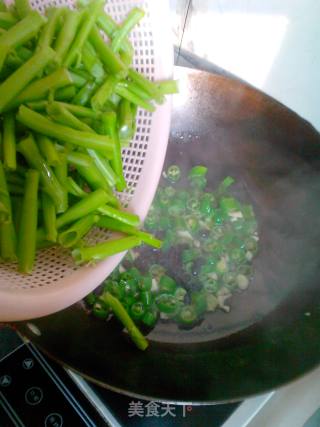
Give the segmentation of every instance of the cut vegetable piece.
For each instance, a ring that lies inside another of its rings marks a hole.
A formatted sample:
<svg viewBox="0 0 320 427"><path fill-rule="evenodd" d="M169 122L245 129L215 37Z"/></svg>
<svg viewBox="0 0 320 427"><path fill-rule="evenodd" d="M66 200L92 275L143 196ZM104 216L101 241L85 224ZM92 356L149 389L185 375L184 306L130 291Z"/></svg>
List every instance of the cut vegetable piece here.
<svg viewBox="0 0 320 427"><path fill-rule="evenodd" d="M48 103L48 101L44 100L40 100L42 101L34 101L26 103L26 106L31 109L38 112L41 112L45 110Z"/></svg>
<svg viewBox="0 0 320 427"><path fill-rule="evenodd" d="M17 249L18 255L18 259L19 271L25 273L31 273L33 268L35 258L36 246L36 236L38 212L38 194L39 172L35 170L29 170L26 175L25 188L22 206L20 222L19 226L18 245Z"/></svg>
<svg viewBox="0 0 320 427"><path fill-rule="evenodd" d="M3 29L7 30L9 29L16 24L17 20L15 16L10 12L0 12L0 27Z"/></svg>
<svg viewBox="0 0 320 427"><path fill-rule="evenodd" d="M80 120L75 116L65 107L58 103L54 102L48 104L46 109L48 114L56 121L61 124L71 127L74 129L80 130L88 132L95 132L91 128Z"/></svg>
<svg viewBox="0 0 320 427"><path fill-rule="evenodd" d="M65 191L64 191L52 170L47 164L41 155L35 142L31 134L29 137L23 140L18 144L17 148L19 152L23 155L29 165L33 168L39 171L40 175L40 180L42 184L44 191L50 196L54 203L58 213L66 211L67 205L67 200Z"/></svg>
<svg viewBox="0 0 320 427"><path fill-rule="evenodd" d="M76 88L74 85L71 85L60 88L59 88L54 92L54 96L53 96L56 101L69 101L69 102L75 97L76 93Z"/></svg>
<svg viewBox="0 0 320 427"><path fill-rule="evenodd" d="M54 172L61 186L66 193L67 178L68 172L67 156L65 152L59 152L58 157L59 155L59 160L58 164L54 167Z"/></svg>
<svg viewBox="0 0 320 427"><path fill-rule="evenodd" d="M126 68L119 57L114 53L109 45L105 43L105 42L96 26L94 26L90 33L89 40L92 44L100 58L106 70L107 71L112 74L117 74L121 72L126 71Z"/></svg>
<svg viewBox="0 0 320 427"><path fill-rule="evenodd" d="M7 55L9 51L9 50L8 46L3 46L2 48L1 46L0 53L0 71L1 71L6 60Z"/></svg>
<svg viewBox="0 0 320 427"><path fill-rule="evenodd" d="M109 163L109 161L96 151L91 149L87 149L88 154L90 155L94 162L96 166L104 178L111 188L113 188L118 180L118 177L113 170Z"/></svg>
<svg viewBox="0 0 320 427"><path fill-rule="evenodd" d="M32 56L33 52L29 49L25 47L21 46L15 49L9 50L9 53L6 59L6 66L11 69L11 72L22 65L25 61L29 60Z"/></svg>
<svg viewBox="0 0 320 427"><path fill-rule="evenodd" d="M104 190L100 189L88 194L88 195L72 206L64 213L57 218L56 224L58 229L64 226L81 218L85 215L87 215L95 211L99 208L107 203L109 198L108 194Z"/></svg>
<svg viewBox="0 0 320 427"><path fill-rule="evenodd" d="M91 247L81 247L73 250L71 255L75 258L75 262L79 264L92 261L97 261L102 260L110 256L120 253L137 246L141 245L141 240L136 237L124 237L126 238L119 239L109 240Z"/></svg>
<svg viewBox="0 0 320 427"><path fill-rule="evenodd" d="M47 162L49 166L56 166L59 164L60 160L59 155L57 151L53 142L47 137L43 135L38 135L36 139L37 139L37 142L40 152Z"/></svg>
<svg viewBox="0 0 320 427"><path fill-rule="evenodd" d="M105 152L112 152L113 144L109 137L92 133L78 131L68 127L55 123L38 113L24 106L20 106L17 119L27 127L37 132L59 140L64 142L73 144L87 148L91 148Z"/></svg>
<svg viewBox="0 0 320 427"><path fill-rule="evenodd" d="M6 169L12 170L16 170L16 145L15 126L15 122L14 115L10 113L4 114L3 123L3 142L2 140L3 148L3 155L4 165Z"/></svg>
<svg viewBox="0 0 320 427"><path fill-rule="evenodd" d="M103 30L109 38L110 39L112 39L115 33L118 29L119 28L117 24L112 18L112 17L103 12L99 16L97 20L97 24L99 28ZM122 42L121 47L121 52L125 52L128 55L132 57L133 55L133 48L130 42L126 37Z"/></svg>
<svg viewBox="0 0 320 427"><path fill-rule="evenodd" d="M3 112L8 104L13 100L14 100L15 96L25 88L31 80L37 76L55 55L54 51L50 48L45 48L34 54L31 58L5 80L0 86L0 91L1 95L0 100L0 112Z"/></svg>
<svg viewBox="0 0 320 427"><path fill-rule="evenodd" d="M67 179L67 191L74 196L82 198L85 197L88 193L83 190L74 180L73 178L69 177Z"/></svg>
<svg viewBox="0 0 320 427"><path fill-rule="evenodd" d="M220 194L224 193L227 189L229 187L235 182L234 178L233 178L229 176L225 178L219 186L217 192Z"/></svg>
<svg viewBox="0 0 320 427"><path fill-rule="evenodd" d="M31 101L39 100L43 98L48 94L51 89L57 89L72 83L72 79L70 75L66 69L58 69L58 70L47 76L41 79L35 81L30 84L10 103L9 108L16 107L23 103Z"/></svg>
<svg viewBox="0 0 320 427"><path fill-rule="evenodd" d="M125 82L125 87L132 93L145 101L152 101L153 99L153 97L149 94L142 88L137 84L135 82L129 81L130 82Z"/></svg>
<svg viewBox="0 0 320 427"><path fill-rule="evenodd" d="M85 168L90 168L91 164L92 166L92 161L90 157L84 153L73 151L67 153L67 161L71 164L75 166L81 166Z"/></svg>
<svg viewBox="0 0 320 427"><path fill-rule="evenodd" d="M104 0L93 0L91 4L87 7L83 16L82 21L73 41L71 46L63 62L64 66L69 67L73 65L76 61L77 56L80 55L82 49L84 44L87 39L92 28L93 27L98 16L101 11L104 4Z"/></svg>
<svg viewBox="0 0 320 427"><path fill-rule="evenodd" d="M120 139L126 139L124 140L131 139L133 136L133 116L131 108L130 103L128 100L124 99L120 101L118 112L118 121L119 135Z"/></svg>
<svg viewBox="0 0 320 427"><path fill-rule="evenodd" d="M94 119L99 117L100 113L98 113L89 108L84 107L79 105L75 105L70 103L64 103L60 102L57 104L59 104L64 107L73 114L78 117L83 118L92 118Z"/></svg>
<svg viewBox="0 0 320 427"><path fill-rule="evenodd" d="M13 221L9 222L11 223L6 223L0 224L0 249L1 257L4 261L13 262L17 260L16 251L16 233Z"/></svg>
<svg viewBox="0 0 320 427"><path fill-rule="evenodd" d="M32 9L29 3L29 0L15 0L15 4L16 10L20 19L21 19L25 17L30 13L32 12Z"/></svg>
<svg viewBox="0 0 320 427"><path fill-rule="evenodd" d="M7 181L5 173L3 166L3 164L0 160L0 190L1 188L0 195L0 224L6 224L10 223L12 219L11 216L12 216L11 209L11 203L9 194L8 190Z"/></svg>
<svg viewBox="0 0 320 427"><path fill-rule="evenodd" d="M75 165L78 171L93 189L103 188L109 190L113 187L118 180L118 176L114 173L107 160L101 154L89 148L87 151L93 162L86 156L80 153L69 153L68 158L69 162ZM92 132L94 131L89 126L82 122L70 112L61 104L54 103L48 105L47 110L49 114L59 122L70 126L76 129Z"/></svg>
<svg viewBox="0 0 320 427"><path fill-rule="evenodd" d="M46 24L42 30L39 37L37 45L37 49L39 50L45 47L50 47L54 39L57 29L58 24L61 17L64 12L64 9L60 8L52 8L48 10L48 19Z"/></svg>
<svg viewBox="0 0 320 427"><path fill-rule="evenodd" d="M129 335L132 340L140 350L144 350L149 346L148 342L136 326L123 306L119 300L111 295L109 292L105 292L101 298L107 306L111 308L114 314L127 330Z"/></svg>
<svg viewBox="0 0 320 427"><path fill-rule="evenodd" d="M87 78L84 77L80 74L74 71L69 71L69 73L72 79L73 84L78 88L79 88L83 87L86 83L87 82Z"/></svg>
<svg viewBox="0 0 320 427"><path fill-rule="evenodd" d="M72 99L72 103L84 106L89 103L90 100L97 87L97 85L96 81L89 81L85 86L80 89Z"/></svg>
<svg viewBox="0 0 320 427"><path fill-rule="evenodd" d="M89 73L92 76L97 80L100 81L102 80L105 74L102 62L100 60L97 55L95 50L91 44L87 41L84 45L82 51L82 60L85 68Z"/></svg>
<svg viewBox="0 0 320 427"><path fill-rule="evenodd" d="M113 76L108 76L104 82L98 89L91 99L91 105L93 109L93 110L97 111L102 110L103 107L113 92L117 81Z"/></svg>
<svg viewBox="0 0 320 427"><path fill-rule="evenodd" d="M128 15L121 25L113 34L113 38L111 46L114 51L114 52L118 52L123 42L123 41L136 24L144 17L144 12L142 9L136 8L132 8L134 9L131 9Z"/></svg>
<svg viewBox="0 0 320 427"><path fill-rule="evenodd" d="M107 113L103 113L101 117L102 120L105 125L108 132L113 142L113 150L112 155L111 165L116 175L117 175L116 188L119 191L123 191L126 187L126 183L123 172L122 158L121 151L121 146L117 126L117 118L115 112L111 112Z"/></svg>
<svg viewBox="0 0 320 427"><path fill-rule="evenodd" d="M146 101L130 91L126 86L128 86L120 81L115 87L115 93L140 107L150 112L154 112L155 111L155 107L150 102Z"/></svg>
<svg viewBox="0 0 320 427"><path fill-rule="evenodd" d="M43 16L36 11L32 11L23 19L0 36L0 58L2 50L6 48L11 49L17 46L25 43L31 39L37 34L39 30L44 24L46 20Z"/></svg>
<svg viewBox="0 0 320 427"><path fill-rule="evenodd" d="M132 226L134 227L138 227L140 222L140 220L138 216L132 213L118 210L109 206L104 206L99 208L99 212L103 215L105 215L116 220Z"/></svg>
<svg viewBox="0 0 320 427"><path fill-rule="evenodd" d="M191 179L202 176L201 177L206 175L208 170L207 167L200 165L192 167L188 174L188 178Z"/></svg>
<svg viewBox="0 0 320 427"><path fill-rule="evenodd" d="M46 194L47 193L42 192L42 211L44 228L45 232L45 239L51 242L56 242L57 238L56 219L56 213L54 204L50 197Z"/></svg>
<svg viewBox="0 0 320 427"><path fill-rule="evenodd" d="M122 232L129 235L134 235L138 237L145 243L156 248L160 248L162 243L162 242L154 237L150 234L142 231L132 226L125 224L124 223L109 217L105 216L100 218L97 225L108 230L113 231L117 231Z"/></svg>
<svg viewBox="0 0 320 427"><path fill-rule="evenodd" d="M57 55L57 59L59 63L62 63L75 37L81 18L82 14L77 11L71 10L68 9L65 13L64 21L62 26L57 37L54 47Z"/></svg>
<svg viewBox="0 0 320 427"><path fill-rule="evenodd" d="M111 198L113 199L113 195L110 194L110 187L105 179L98 169L93 161L89 156L88 158L88 162L89 160L88 166L85 166L77 165L76 168L80 176L83 177L88 184L91 189L96 190L100 188L101 188L107 191Z"/></svg>
<svg viewBox="0 0 320 427"><path fill-rule="evenodd" d="M128 72L128 77L134 82L138 85L154 99L159 103L162 103L164 99L162 94L156 83L152 82L132 68L130 68Z"/></svg>
<svg viewBox="0 0 320 427"><path fill-rule="evenodd" d="M176 94L179 92L178 83L176 80L166 80L168 81L163 81L157 82L157 87L159 91L162 95L172 94Z"/></svg>
<svg viewBox="0 0 320 427"><path fill-rule="evenodd" d="M94 214L90 214L85 216L74 223L71 227L64 231L60 233L58 238L59 242L62 246L67 248L72 247L83 237L86 235L97 222L100 217Z"/></svg>

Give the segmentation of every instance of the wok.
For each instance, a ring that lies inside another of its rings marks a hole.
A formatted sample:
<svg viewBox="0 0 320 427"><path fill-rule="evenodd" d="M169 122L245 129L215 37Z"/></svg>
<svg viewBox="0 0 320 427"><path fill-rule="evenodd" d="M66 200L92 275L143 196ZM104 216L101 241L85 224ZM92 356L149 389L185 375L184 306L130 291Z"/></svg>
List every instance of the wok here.
<svg viewBox="0 0 320 427"><path fill-rule="evenodd" d="M29 322L15 323L18 330L55 359L101 385L126 394L156 400L180 402L218 402L240 399L275 388L313 369L320 360L320 136L310 124L276 101L247 85L234 79L178 67L176 72L180 82L180 94L174 97L173 113L170 139L164 168L175 162L190 167L196 164L209 164L209 182L214 187L227 175L235 176L237 183L235 190L238 196L253 204L258 219L260 239L259 253L254 262L254 278L249 290L233 298L230 313L217 312L191 331L181 331L169 324L160 324L149 334L150 348L144 352L137 350L124 335L117 321L103 322L87 315L81 302L61 312ZM30 322L38 328L42 335L34 334L30 328Z"/></svg>

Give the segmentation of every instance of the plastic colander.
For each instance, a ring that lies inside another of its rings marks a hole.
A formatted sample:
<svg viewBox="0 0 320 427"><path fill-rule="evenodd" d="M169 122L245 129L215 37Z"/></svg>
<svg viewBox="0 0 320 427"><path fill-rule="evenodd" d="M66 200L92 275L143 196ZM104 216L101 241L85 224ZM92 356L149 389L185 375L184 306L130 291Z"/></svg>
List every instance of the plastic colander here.
<svg viewBox="0 0 320 427"><path fill-rule="evenodd" d="M14 321L30 319L47 315L67 307L80 300L99 285L112 271L122 259L124 253L113 256L92 266L76 266L68 251L60 248L49 248L39 252L34 270L31 275L23 275L17 272L15 264L1 264L0 273L0 321ZM127 189L120 197L123 204L128 204L128 210L137 214L143 221L151 204L161 172L167 145L170 123L170 99L157 108L156 113L151 113L138 109L136 134L128 147L123 150L123 160ZM108 0L105 9L117 22L121 21L134 6L141 7L146 13L140 24L132 31L131 40L135 50L134 68L152 80L171 78L173 67L173 52L170 36L168 0L144 0ZM42 12L49 6L73 6L74 2L69 0L32 0L32 7ZM87 239L91 244L108 239L111 235L101 229L95 229Z"/></svg>

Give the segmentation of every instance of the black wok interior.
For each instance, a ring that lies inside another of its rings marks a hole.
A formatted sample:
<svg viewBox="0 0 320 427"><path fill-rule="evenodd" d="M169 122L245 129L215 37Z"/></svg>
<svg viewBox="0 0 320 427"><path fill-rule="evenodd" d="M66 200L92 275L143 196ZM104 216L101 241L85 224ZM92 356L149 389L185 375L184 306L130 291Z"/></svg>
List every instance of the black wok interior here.
<svg viewBox="0 0 320 427"><path fill-rule="evenodd" d="M211 315L199 326L189 331L182 331L169 324L159 324L149 335L151 346L145 353L137 350L121 332L121 328L116 321L105 323L88 316L80 303L53 315L33 321L43 333L40 337L34 336L24 322L16 324L17 328L52 356L99 383L127 394L161 400L211 402L231 400L266 391L293 379L316 366L320 359L320 288L319 284L320 262L320 136L312 126L276 101L236 80L181 68L179 74L185 83L174 101L170 139L164 168L173 163L180 164L185 171L197 164L208 165L208 181L213 190L226 175L234 176L237 182L232 191L239 198L253 204L258 221L260 240L259 252L254 262L254 279L248 290L232 297L230 313L218 312Z"/></svg>

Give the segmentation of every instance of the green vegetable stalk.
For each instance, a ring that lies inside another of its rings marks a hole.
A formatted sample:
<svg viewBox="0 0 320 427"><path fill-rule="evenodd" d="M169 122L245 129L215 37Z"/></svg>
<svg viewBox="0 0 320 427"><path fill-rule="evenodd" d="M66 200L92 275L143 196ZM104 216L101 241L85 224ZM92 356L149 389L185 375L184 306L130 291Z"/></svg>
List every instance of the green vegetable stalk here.
<svg viewBox="0 0 320 427"><path fill-rule="evenodd" d="M93 0L86 10L82 19L80 27L76 34L69 51L66 56L63 62L64 66L69 67L73 65L80 54L82 48L88 37L90 32L94 25L97 18L101 11L104 4L104 0Z"/></svg>
<svg viewBox="0 0 320 427"><path fill-rule="evenodd" d="M106 44L99 31L97 27L93 26L89 36L89 40L95 49L101 60L104 65L105 69L111 74L117 74L121 72L126 71L126 67L121 60L118 55L114 53L110 46Z"/></svg>
<svg viewBox="0 0 320 427"><path fill-rule="evenodd" d="M100 29L104 31L108 38L112 40L113 39L115 34L118 29L118 25L117 24L110 16L105 13L101 13L98 18L97 20L97 24ZM126 55L132 59L133 53L133 48L128 38L124 38L122 41L120 49L120 54L126 53Z"/></svg>
<svg viewBox="0 0 320 427"><path fill-rule="evenodd" d="M12 170L16 170L16 145L15 126L15 122L14 115L10 113L4 114L3 123L3 155L4 165L6 169Z"/></svg>
<svg viewBox="0 0 320 427"><path fill-rule="evenodd" d="M27 86L29 82L35 78L54 57L55 53L51 48L45 48L40 50L36 53L25 63L8 77L0 86L0 91L1 95L0 100L0 113L4 111L5 109L16 96L20 92Z"/></svg>
<svg viewBox="0 0 320 427"><path fill-rule="evenodd" d="M86 43L85 41L82 51L82 60L85 68L89 73L92 76L97 80L100 81L102 80L105 74L102 62L100 60L97 56L96 52L92 45L87 41Z"/></svg>
<svg viewBox="0 0 320 427"><path fill-rule="evenodd" d="M50 197L44 192L42 192L42 214L46 240L52 242L56 242L57 238L56 219L56 212L54 204Z"/></svg>
<svg viewBox="0 0 320 427"><path fill-rule="evenodd" d="M111 46L114 51L115 52L119 51L120 48L124 40L135 25L137 25L140 20L144 17L144 11L138 8L132 8L127 17L118 30L114 31L113 38Z"/></svg>
<svg viewBox="0 0 320 427"><path fill-rule="evenodd" d="M26 175L25 189L22 206L20 222L19 226L18 245L17 249L18 255L18 259L19 271L23 273L31 273L33 268L36 250L36 236L38 212L38 194L39 172L35 170L29 170Z"/></svg>
<svg viewBox="0 0 320 427"><path fill-rule="evenodd" d="M131 106L129 101L125 99L124 99L120 101L117 120L118 120L118 125L120 142L122 140L130 140L133 136L134 135L133 124L134 118L132 113Z"/></svg>
<svg viewBox="0 0 320 427"><path fill-rule="evenodd" d="M76 263L80 264L91 261L97 261L102 260L108 257L127 250L140 245L142 241L137 237L133 236L119 239L109 240L91 247L83 247L77 248L72 251L72 255L74 258Z"/></svg>
<svg viewBox="0 0 320 427"><path fill-rule="evenodd" d="M3 165L3 164L0 160L0 189L1 187L0 196L0 224L7 224L11 223L12 218L10 217L12 216L11 209L11 204L9 192L8 193L7 181Z"/></svg>
<svg viewBox="0 0 320 427"><path fill-rule="evenodd" d="M46 48L51 46L55 36L59 22L60 19L64 12L64 9L60 8L51 8L48 12L48 20L41 33L38 40L37 49L40 50L45 47L47 47Z"/></svg>
<svg viewBox="0 0 320 427"><path fill-rule="evenodd" d="M82 14L77 11L71 10L68 9L65 13L64 20L63 24L59 32L54 45L54 49L56 53L57 62L61 64L64 60L67 53L76 35L79 24L81 20Z"/></svg>
<svg viewBox="0 0 320 427"><path fill-rule="evenodd" d="M92 96L97 88L97 82L95 81L90 81L80 89L71 100L72 103L77 105L84 106L88 104Z"/></svg>
<svg viewBox="0 0 320 427"><path fill-rule="evenodd" d="M32 12L32 9L30 5L28 0L15 0L15 5L19 18L21 19L25 17L30 13Z"/></svg>
<svg viewBox="0 0 320 427"><path fill-rule="evenodd" d="M112 141L107 136L86 132L81 132L65 126L55 123L38 113L24 106L20 106L17 119L27 127L37 132L45 135L49 137L55 138L63 142L70 143L81 147L90 148L104 152L108 152L112 151Z"/></svg>
<svg viewBox="0 0 320 427"><path fill-rule="evenodd" d="M4 261L13 262L17 260L16 249L16 233L13 221L9 223L4 223L0 224L0 251L1 257Z"/></svg>
<svg viewBox="0 0 320 427"><path fill-rule="evenodd" d="M67 200L65 192L52 170L47 164L41 155L36 144L31 134L29 137L21 141L18 145L18 150L24 157L29 165L33 168L39 171L40 175L40 180L44 191L50 196L54 203L58 213L66 211L67 206Z"/></svg>
<svg viewBox="0 0 320 427"><path fill-rule="evenodd" d="M64 152L60 152L62 153L59 153L59 160L58 164L54 167L54 174L55 174L58 181L59 181L60 185L63 190L65 199L68 200L67 182L68 172L67 156Z"/></svg>
<svg viewBox="0 0 320 427"><path fill-rule="evenodd" d="M46 20L41 14L36 11L31 11L26 17L10 28L7 32L3 33L0 37L0 51L6 46L11 49L19 45L23 45L37 35L41 27L45 24Z"/></svg>
<svg viewBox="0 0 320 427"><path fill-rule="evenodd" d="M58 229L62 228L62 227L83 217L84 216L96 211L99 208L105 205L108 201L108 195L103 189L99 189L91 193L88 193L88 195L72 206L65 212L57 218L56 225Z"/></svg>
<svg viewBox="0 0 320 427"><path fill-rule="evenodd" d="M10 12L0 12L0 28L7 30L13 26L17 21L14 15Z"/></svg>
<svg viewBox="0 0 320 427"><path fill-rule="evenodd" d="M52 95L52 100L53 98L57 101L70 102L75 96L77 91L75 85L69 85L57 89L54 91L54 95L51 91Z"/></svg>
<svg viewBox="0 0 320 427"><path fill-rule="evenodd" d="M127 87L127 84L120 82L116 85L115 89L115 93L119 95L121 97L126 99L132 103L150 112L154 112L155 111L155 107L149 102L143 99L129 90Z"/></svg>
<svg viewBox="0 0 320 427"><path fill-rule="evenodd" d="M100 217L94 214L90 214L85 216L74 223L66 230L60 233L58 238L59 242L62 246L67 248L75 246L79 242L81 238L85 236L97 222Z"/></svg>
<svg viewBox="0 0 320 427"><path fill-rule="evenodd" d="M107 113L102 113L102 120L105 125L108 132L113 142L113 157L111 161L111 165L116 175L117 175L116 188L119 191L123 191L126 187L126 183L125 178L123 172L122 158L121 151L121 146L117 126L117 118L115 112L111 112Z"/></svg>
<svg viewBox="0 0 320 427"><path fill-rule="evenodd" d="M14 108L24 103L32 101L39 100L43 99L48 94L50 90L57 89L68 85L73 82L70 73L65 69L62 68L55 71L51 74L41 79L35 81L29 84L10 104L8 108Z"/></svg>
<svg viewBox="0 0 320 427"><path fill-rule="evenodd" d="M105 304L111 308L114 314L127 330L130 337L136 345L140 350L145 350L148 346L148 342L136 326L133 321L128 314L123 306L118 299L117 299L108 292L103 294L102 299L105 303Z"/></svg>
<svg viewBox="0 0 320 427"><path fill-rule="evenodd" d="M108 76L104 82L98 89L91 99L91 105L94 111L101 111L106 102L114 91L115 86L117 82L117 80L112 76Z"/></svg>
<svg viewBox="0 0 320 427"><path fill-rule="evenodd" d="M129 212L121 211L112 207L108 206L104 206L99 208L99 211L101 214L114 219L125 224L135 227L139 226L140 220L138 216Z"/></svg>
<svg viewBox="0 0 320 427"><path fill-rule="evenodd" d="M113 231L117 231L122 232L129 235L133 235L138 237L145 243L149 245L159 249L161 246L162 242L154 237L150 234L142 231L134 227L106 216L100 218L97 225L108 230Z"/></svg>
<svg viewBox="0 0 320 427"><path fill-rule="evenodd" d="M43 135L38 135L36 139L37 139L37 143L41 154L44 158L49 166L53 166L53 167L57 166L60 162L61 161L59 155L55 146L51 139Z"/></svg>
<svg viewBox="0 0 320 427"><path fill-rule="evenodd" d="M66 187L67 185L67 191L74 196L77 197L81 198L86 197L87 193L78 185L72 177L68 177L67 180Z"/></svg>
<svg viewBox="0 0 320 427"><path fill-rule="evenodd" d="M84 107L79 105L75 105L71 103L55 102L55 104L58 104L64 107L74 115L80 118L90 118L94 119L98 118L100 113L98 113L89 108Z"/></svg>

